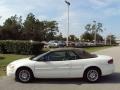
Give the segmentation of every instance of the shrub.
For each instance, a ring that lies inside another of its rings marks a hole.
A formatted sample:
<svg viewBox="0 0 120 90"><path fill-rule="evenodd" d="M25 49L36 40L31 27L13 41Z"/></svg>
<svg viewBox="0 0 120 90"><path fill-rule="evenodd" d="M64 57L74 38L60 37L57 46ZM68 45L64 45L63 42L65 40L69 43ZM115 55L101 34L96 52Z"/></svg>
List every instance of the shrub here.
<svg viewBox="0 0 120 90"><path fill-rule="evenodd" d="M41 51L44 45L45 44L43 44L39 42L33 42L25 41L21 41L15 40L17 41L11 40L1 40L0 43L0 53L7 54L7 53L22 54L39 54Z"/></svg>

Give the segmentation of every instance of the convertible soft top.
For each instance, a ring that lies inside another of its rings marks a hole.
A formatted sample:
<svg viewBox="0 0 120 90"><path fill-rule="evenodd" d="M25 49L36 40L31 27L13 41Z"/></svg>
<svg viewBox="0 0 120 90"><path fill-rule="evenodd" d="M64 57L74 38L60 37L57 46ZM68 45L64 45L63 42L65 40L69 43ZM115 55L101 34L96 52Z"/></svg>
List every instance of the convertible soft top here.
<svg viewBox="0 0 120 90"><path fill-rule="evenodd" d="M58 48L56 49L52 49L49 51L71 51L75 52L78 56L82 58L82 59L93 58L98 57L94 54L91 54L80 48Z"/></svg>

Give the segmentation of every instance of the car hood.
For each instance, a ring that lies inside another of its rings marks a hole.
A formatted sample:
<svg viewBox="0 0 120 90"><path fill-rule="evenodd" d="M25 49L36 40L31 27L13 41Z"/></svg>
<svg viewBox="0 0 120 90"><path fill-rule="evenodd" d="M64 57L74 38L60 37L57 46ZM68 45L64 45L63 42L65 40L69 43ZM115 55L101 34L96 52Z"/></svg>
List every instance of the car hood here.
<svg viewBox="0 0 120 90"><path fill-rule="evenodd" d="M32 59L31 61L29 58L22 58L24 59L19 59L12 62L9 64L15 64L13 65L17 64L15 65L23 64L27 64L32 63Z"/></svg>

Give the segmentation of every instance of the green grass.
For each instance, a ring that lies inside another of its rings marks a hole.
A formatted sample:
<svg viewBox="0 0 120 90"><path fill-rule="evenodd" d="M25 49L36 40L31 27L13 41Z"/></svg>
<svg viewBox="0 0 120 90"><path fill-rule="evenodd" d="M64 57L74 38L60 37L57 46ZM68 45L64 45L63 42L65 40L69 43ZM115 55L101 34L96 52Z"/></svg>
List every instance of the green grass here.
<svg viewBox="0 0 120 90"><path fill-rule="evenodd" d="M0 54L0 76L5 76L5 74L6 66L11 62L18 59L29 57L31 55L22 55L8 54ZM104 49L112 47L110 46L106 46L104 47L93 47L85 48L83 49L89 52L92 52ZM48 51L50 49L44 49L44 51Z"/></svg>
<svg viewBox="0 0 120 90"><path fill-rule="evenodd" d="M103 47L94 47L82 48L85 50L89 52L93 52L105 49L112 47L114 46L105 46Z"/></svg>
<svg viewBox="0 0 120 90"><path fill-rule="evenodd" d="M4 76L5 74L6 66L11 62L15 60L27 57L30 57L27 55L22 55L8 54L0 54L0 76Z"/></svg>

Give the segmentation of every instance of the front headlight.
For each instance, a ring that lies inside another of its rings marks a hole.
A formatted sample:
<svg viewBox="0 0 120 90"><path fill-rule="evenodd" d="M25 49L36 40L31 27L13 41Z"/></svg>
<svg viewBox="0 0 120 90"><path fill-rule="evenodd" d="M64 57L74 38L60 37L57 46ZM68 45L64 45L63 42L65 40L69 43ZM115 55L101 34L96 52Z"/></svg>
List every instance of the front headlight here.
<svg viewBox="0 0 120 90"><path fill-rule="evenodd" d="M13 70L15 67L15 65L11 64L9 64L8 67Z"/></svg>

